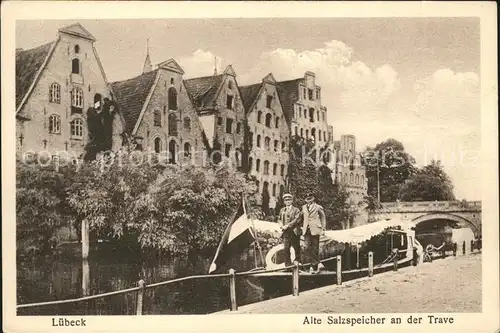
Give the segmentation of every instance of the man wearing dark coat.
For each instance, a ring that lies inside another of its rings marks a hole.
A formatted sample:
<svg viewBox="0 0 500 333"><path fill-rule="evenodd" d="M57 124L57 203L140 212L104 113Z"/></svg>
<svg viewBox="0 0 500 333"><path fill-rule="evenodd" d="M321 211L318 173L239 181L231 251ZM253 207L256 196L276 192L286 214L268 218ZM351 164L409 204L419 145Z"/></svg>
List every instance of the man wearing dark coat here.
<svg viewBox="0 0 500 333"><path fill-rule="evenodd" d="M280 211L279 218L279 222L282 232L282 237L284 246L285 264L287 266L291 265L290 247L294 248L296 261L300 261L300 241L302 218L302 214L299 208L293 206L293 196L290 194L284 194L283 197L285 205Z"/></svg>

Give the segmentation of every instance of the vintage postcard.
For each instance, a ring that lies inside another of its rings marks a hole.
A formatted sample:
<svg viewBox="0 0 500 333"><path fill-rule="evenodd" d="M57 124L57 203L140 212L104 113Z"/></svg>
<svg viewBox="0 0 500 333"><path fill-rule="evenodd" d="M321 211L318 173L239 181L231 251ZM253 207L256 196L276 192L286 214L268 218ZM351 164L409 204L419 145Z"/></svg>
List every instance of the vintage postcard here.
<svg viewBox="0 0 500 333"><path fill-rule="evenodd" d="M46 331L279 332L425 331L436 332L496 332L499 328L498 116L496 6L490 2L355 2L8 2L2 4L2 94L3 328L5 332Z"/></svg>

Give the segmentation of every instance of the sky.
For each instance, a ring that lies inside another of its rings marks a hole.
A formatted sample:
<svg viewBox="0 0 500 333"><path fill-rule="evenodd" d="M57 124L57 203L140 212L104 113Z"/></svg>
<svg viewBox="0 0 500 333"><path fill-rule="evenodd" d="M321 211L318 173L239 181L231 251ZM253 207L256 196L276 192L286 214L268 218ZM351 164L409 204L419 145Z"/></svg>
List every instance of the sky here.
<svg viewBox="0 0 500 333"><path fill-rule="evenodd" d="M341 134L354 134L357 139L357 149L361 151L388 138L400 140L420 166L430 163L431 159L439 159L454 183L456 196L460 199L481 200L480 155L481 140L480 79L480 39L479 18L297 18L263 19L245 18L238 19L84 20L79 21L97 40L95 45L109 81L123 80L140 74L146 54L146 42L148 38L151 59L154 65L173 57L186 72L185 78L214 74L215 63L220 73L230 63L236 72L239 85L257 83L271 71L278 81L302 77L305 71L315 71L317 83L322 89L322 104L328 108L328 122L334 127L334 137L337 141ZM55 39L59 28L77 22L56 20L18 21L16 29L16 47L25 49L37 46Z"/></svg>

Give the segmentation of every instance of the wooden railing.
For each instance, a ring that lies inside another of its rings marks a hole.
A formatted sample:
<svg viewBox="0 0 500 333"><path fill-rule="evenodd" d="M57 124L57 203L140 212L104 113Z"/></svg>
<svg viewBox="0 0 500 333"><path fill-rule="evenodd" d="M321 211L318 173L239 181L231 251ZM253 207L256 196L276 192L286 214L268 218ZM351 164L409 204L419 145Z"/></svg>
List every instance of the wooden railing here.
<svg viewBox="0 0 500 333"><path fill-rule="evenodd" d="M190 276L154 283L149 285L143 280L138 281L137 286L132 288L89 296L71 299L17 305L17 309L23 309L73 303L80 303L116 295L122 295L136 291L136 300L135 311L136 315L143 315L144 311L144 297L146 290L190 280L201 279L229 278L230 311L237 311L236 282L237 277L241 277L283 271L292 269L292 293L295 297L299 295L299 290L300 268L304 268L310 266L310 264L305 264L301 266L295 261L293 265L267 270L254 270L243 272L237 272L231 268L228 273ZM388 257L390 260L374 266L373 259L373 252L368 252L368 267L364 268L346 271L342 271L342 258L340 255L320 261L322 263L332 260L336 260L336 272L322 273L320 275L328 275L335 276L334 283L340 286L342 282L343 275L355 273L361 273L365 272L367 277L373 277L375 270L391 267L397 272L400 261L398 255L408 250L396 250ZM462 245L462 253L466 254L466 242L464 241ZM475 246L472 240L469 247L472 253ZM412 264L417 265L415 252L414 252ZM458 248L455 245L454 254L455 256Z"/></svg>

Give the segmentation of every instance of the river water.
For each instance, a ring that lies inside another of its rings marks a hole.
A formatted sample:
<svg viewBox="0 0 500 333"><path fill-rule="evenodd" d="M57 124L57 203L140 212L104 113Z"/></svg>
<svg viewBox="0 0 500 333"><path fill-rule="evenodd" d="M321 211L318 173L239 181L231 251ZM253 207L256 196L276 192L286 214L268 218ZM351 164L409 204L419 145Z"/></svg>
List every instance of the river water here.
<svg viewBox="0 0 500 333"><path fill-rule="evenodd" d="M145 261L136 257L133 252L126 253L107 248L103 246L91 249L88 262L83 262L79 255L78 244L74 244L74 248L69 248L63 254L53 258L35 258L18 260L17 279L17 303L21 304L83 297L83 273L86 269L89 273L88 294L93 295L135 287L141 278L149 284L197 274L206 274L212 258L201 257L190 260L186 257L180 256L173 258L164 257ZM228 278L217 278L192 280L146 290L144 301L144 314L202 314L229 309L229 291ZM123 295L117 295L81 303L38 307L19 310L19 314L28 315L135 315L136 291ZM262 289L243 278L237 278L237 294L238 306L263 300L277 295L266 295ZM233 260L235 270L241 271L253 268L256 262L252 250Z"/></svg>

